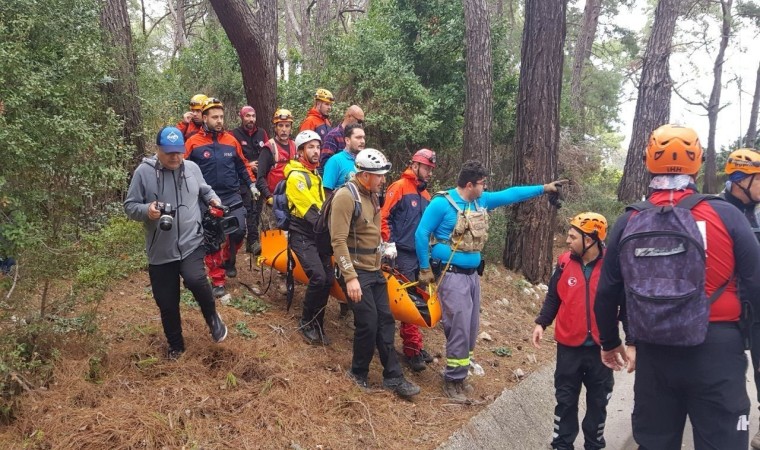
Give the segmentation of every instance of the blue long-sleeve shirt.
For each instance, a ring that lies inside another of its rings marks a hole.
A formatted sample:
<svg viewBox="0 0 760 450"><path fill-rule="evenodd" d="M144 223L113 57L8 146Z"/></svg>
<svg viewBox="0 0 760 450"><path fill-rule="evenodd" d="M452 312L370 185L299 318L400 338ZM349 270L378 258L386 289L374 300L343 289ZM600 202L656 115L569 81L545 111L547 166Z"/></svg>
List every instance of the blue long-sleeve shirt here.
<svg viewBox="0 0 760 450"><path fill-rule="evenodd" d="M457 218L457 211L444 196L438 195L433 198L423 214L415 235L416 250L420 269L428 269L430 265L430 257L447 262L451 256L452 246L441 242L435 244L430 252L429 248L430 234L434 235L437 240L444 241L449 240L456 224ZM513 187L495 192L484 192L477 202L478 206L489 210L530 199L544 193L543 185ZM481 252L465 252L457 250L451 260L451 264L464 269L477 268L481 263ZM453 188L447 191L457 205L464 211L475 209L475 202L467 202L461 198L456 189Z"/></svg>

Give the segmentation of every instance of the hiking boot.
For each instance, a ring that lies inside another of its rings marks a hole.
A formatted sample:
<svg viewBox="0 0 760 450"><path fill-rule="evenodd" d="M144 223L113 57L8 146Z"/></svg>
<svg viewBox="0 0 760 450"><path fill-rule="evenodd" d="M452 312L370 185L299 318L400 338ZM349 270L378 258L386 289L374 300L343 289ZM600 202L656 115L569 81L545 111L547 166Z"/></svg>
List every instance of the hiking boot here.
<svg viewBox="0 0 760 450"><path fill-rule="evenodd" d="M754 436L751 441L750 443L750 447L755 450L760 450L760 431L758 431Z"/></svg>
<svg viewBox="0 0 760 450"><path fill-rule="evenodd" d="M425 363L424 359L421 353L419 353L411 357L406 357L407 363L411 369L415 372L420 372L426 369L427 367Z"/></svg>
<svg viewBox="0 0 760 450"><path fill-rule="evenodd" d="M421 355L425 363L432 363L434 360L433 356L428 353L425 349L421 349L420 352Z"/></svg>
<svg viewBox="0 0 760 450"><path fill-rule="evenodd" d="M462 380L444 380L443 391L446 396L452 400L458 403L466 403L468 399L464 392L464 384Z"/></svg>
<svg viewBox="0 0 760 450"><path fill-rule="evenodd" d="M362 377L355 374L350 370L346 371L346 376L359 387L362 391L367 391L369 388L367 377Z"/></svg>
<svg viewBox="0 0 760 450"><path fill-rule="evenodd" d="M350 308L348 304L346 303L339 303L340 310L339 317L340 319L344 319L348 317L348 315L350 312ZM349 301L351 300L346 300Z"/></svg>
<svg viewBox="0 0 760 450"><path fill-rule="evenodd" d="M384 388L393 392L400 397L405 398L409 398L420 393L420 387L413 383L407 380L403 376L396 378L387 378L383 380L383 388Z"/></svg>
<svg viewBox="0 0 760 450"><path fill-rule="evenodd" d="M302 319L299 323L299 331L309 345L317 345L321 343L321 339L319 333L316 329L312 324L306 324Z"/></svg>
<svg viewBox="0 0 760 450"><path fill-rule="evenodd" d="M227 328L217 311L217 313L208 320L208 324L211 334L213 340L217 343L221 343L226 338L227 334Z"/></svg>
<svg viewBox="0 0 760 450"><path fill-rule="evenodd" d="M212 293L214 298L219 298L224 296L228 294L227 293L225 289L225 286L213 286L212 289Z"/></svg>
<svg viewBox="0 0 760 450"><path fill-rule="evenodd" d="M233 266L229 267L228 266L225 270L225 273L226 277L231 278L235 278L237 275L237 271L235 267Z"/></svg>
<svg viewBox="0 0 760 450"><path fill-rule="evenodd" d="M170 360L178 360L182 355L185 351L185 349L183 348L175 348L169 347L167 354L167 358Z"/></svg>
<svg viewBox="0 0 760 450"><path fill-rule="evenodd" d="M324 332L324 328L318 324L314 327L318 332L320 337L321 343L324 346L328 346L331 344L331 340Z"/></svg>

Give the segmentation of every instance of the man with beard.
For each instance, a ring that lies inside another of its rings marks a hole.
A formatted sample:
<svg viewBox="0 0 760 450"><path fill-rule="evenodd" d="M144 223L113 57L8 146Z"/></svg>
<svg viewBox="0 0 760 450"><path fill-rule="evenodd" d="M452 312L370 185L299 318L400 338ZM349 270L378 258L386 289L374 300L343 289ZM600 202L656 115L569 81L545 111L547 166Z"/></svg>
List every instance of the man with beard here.
<svg viewBox="0 0 760 450"><path fill-rule="evenodd" d="M325 138L327 134L332 128L329 119L329 115L332 109L334 98L331 92L322 88L318 88L314 96L315 100L313 108L308 111L306 118L300 126L299 131L311 130L317 132L321 139Z"/></svg>
<svg viewBox="0 0 760 450"><path fill-rule="evenodd" d="M329 345L330 340L324 333L324 316L330 290L334 282L334 273L330 254L319 254L314 227L325 198L321 180L316 170L318 164L322 140L316 132L309 130L299 133L295 140L297 148L297 158L289 162L285 167L286 185L285 193L288 200L288 207L291 213L289 228L289 246L295 254L309 280L303 303L302 317L299 324L299 330L306 341L313 345Z"/></svg>
<svg viewBox="0 0 760 450"><path fill-rule="evenodd" d="M241 126L231 131L240 144L244 155L249 162L249 166L253 173L257 175L258 159L262 148L269 139L268 135L265 129L256 126L256 110L252 107L247 105L240 109ZM241 185L241 195L247 211L246 221L247 233L246 251L255 255L260 254L261 250L259 239L259 221L263 203L262 199L253 200L249 189Z"/></svg>
<svg viewBox="0 0 760 450"><path fill-rule="evenodd" d="M423 213L430 201L431 196L426 188L435 167L436 153L428 149L421 149L414 154L409 165L400 178L388 187L386 193L386 200L381 210L382 218L382 238L385 243L383 256L389 259L395 259L395 268L410 281L417 281L419 269L415 247L414 235ZM418 326L414 324L400 323L400 333L403 343L403 352L410 367L416 372L424 370L427 362L432 362L433 358L423 348L423 336Z"/></svg>
<svg viewBox="0 0 760 450"><path fill-rule="evenodd" d="M278 109L275 113L273 119L275 137L267 141L259 155L258 164L258 177L256 183L269 208L261 214L266 214L267 220L262 222L262 226L268 229L272 228L273 222L271 215L271 208L273 201L272 193L279 181L284 180L284 166L292 159L296 158L296 147L294 141L290 139L293 121L292 111L285 109Z"/></svg>
<svg viewBox="0 0 760 450"><path fill-rule="evenodd" d="M196 94L191 99L189 103L190 111L185 112L183 115L183 120L177 124L177 128L182 132L185 141L198 132L202 128L203 122L201 112L204 104L208 98L205 94Z"/></svg>
<svg viewBox="0 0 760 450"><path fill-rule="evenodd" d="M347 126L344 133L345 141L345 149L328 160L324 172L323 181L326 192L328 195L333 191L345 184L351 176L355 174L355 159L358 153L365 148L365 134L363 128L360 124L356 123Z"/></svg>
<svg viewBox="0 0 760 450"><path fill-rule="evenodd" d="M240 193L240 180L248 186L254 199L258 199L259 192L254 183L255 178L242 151L241 146L231 133L224 130L224 111L222 102L215 98L209 98L204 105L202 112L204 124L201 130L190 138L185 144L186 149L185 158L194 162L199 166L207 183L212 187L221 200L223 205L227 206L243 202ZM236 254L242 243L245 233L245 207L240 207L231 212L237 218L241 228L229 235L226 242L219 251L206 256L206 263L212 282L214 296L224 298L227 294L225 287L225 276L232 278L236 277Z"/></svg>

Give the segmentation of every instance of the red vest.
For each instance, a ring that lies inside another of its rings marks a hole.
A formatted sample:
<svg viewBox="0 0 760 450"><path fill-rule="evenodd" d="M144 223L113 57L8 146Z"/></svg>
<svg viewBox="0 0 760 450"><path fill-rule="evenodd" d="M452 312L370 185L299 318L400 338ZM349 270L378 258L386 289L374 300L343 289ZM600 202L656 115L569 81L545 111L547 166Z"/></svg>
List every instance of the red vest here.
<svg viewBox="0 0 760 450"><path fill-rule="evenodd" d="M602 266L603 259L597 260L593 267L591 276L588 285L580 261L571 257L569 251L558 257L558 266L563 270L557 284L557 292L561 303L555 322L555 339L560 343L567 346L578 346L582 345L590 331L594 341L599 345L599 335L594 312L594 302Z"/></svg>
<svg viewBox="0 0 760 450"><path fill-rule="evenodd" d="M284 180L284 167L290 159L296 159L296 148L294 140L288 140L289 148L287 152L283 150L282 146L275 142L274 139L270 139L267 144L267 146L272 153L274 163L267 175L267 182L270 192L274 192L275 188L279 181Z"/></svg>

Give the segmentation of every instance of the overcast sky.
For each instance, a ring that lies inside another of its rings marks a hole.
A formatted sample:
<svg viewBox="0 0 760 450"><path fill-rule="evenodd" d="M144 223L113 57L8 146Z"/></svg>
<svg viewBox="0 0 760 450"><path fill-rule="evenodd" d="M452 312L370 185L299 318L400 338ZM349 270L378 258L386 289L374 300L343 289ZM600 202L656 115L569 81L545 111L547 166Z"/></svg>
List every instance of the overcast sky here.
<svg viewBox="0 0 760 450"><path fill-rule="evenodd" d="M718 151L746 133L749 122L749 115L760 56L760 49L756 32L750 24L743 24L743 28L730 39L726 54L722 79L724 88L721 97L721 105L729 104L719 114L716 135L716 150ZM716 21L708 29L709 36L713 38L713 44L693 53L679 52L673 53L670 61L671 75L676 86L686 83L678 90L682 95L692 101L707 102L712 87L713 79L712 71L720 32L720 24ZM673 93L671 104L671 122L689 125L697 130L703 145L707 145L708 129L708 122L705 109L689 105ZM630 82L626 87L624 98L632 97L633 99L622 104L620 132L626 136L623 147L627 152L635 108L635 88ZM616 23L640 31L646 23L644 8L648 2L644 0L639 0L636 7L630 11L622 7ZM693 30L702 28L700 24L679 22L674 44L697 39L692 36L684 36L683 30ZM742 87L741 102L736 76L742 78ZM697 63L696 68L688 63L689 59ZM582 0L578 3L585 4Z"/></svg>

